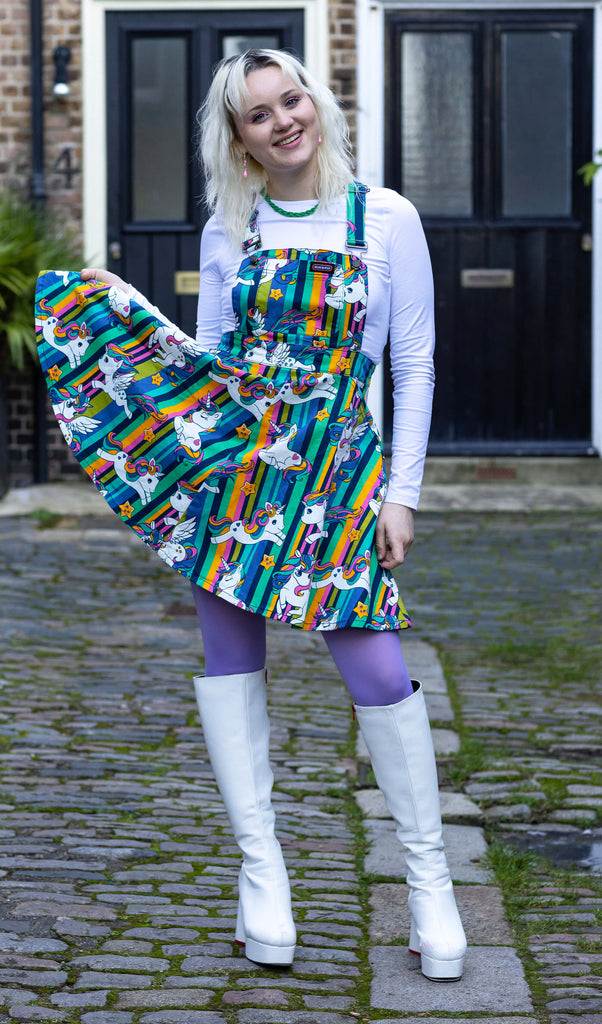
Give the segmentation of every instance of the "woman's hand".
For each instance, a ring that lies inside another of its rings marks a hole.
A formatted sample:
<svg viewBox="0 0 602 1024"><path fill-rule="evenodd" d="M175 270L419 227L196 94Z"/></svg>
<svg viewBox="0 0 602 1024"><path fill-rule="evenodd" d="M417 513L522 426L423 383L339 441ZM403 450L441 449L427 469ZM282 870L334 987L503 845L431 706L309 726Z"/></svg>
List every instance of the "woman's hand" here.
<svg viewBox="0 0 602 1024"><path fill-rule="evenodd" d="M376 549L378 560L382 568L391 569L402 564L414 540L414 515L413 510L405 506L390 502L383 502L377 520L375 535Z"/></svg>
<svg viewBox="0 0 602 1024"><path fill-rule="evenodd" d="M120 277L112 273L102 269L92 268L84 268L80 271L80 275L84 281L95 280L109 285L110 287L115 286L129 295L130 291L130 287L128 283L124 282Z"/></svg>

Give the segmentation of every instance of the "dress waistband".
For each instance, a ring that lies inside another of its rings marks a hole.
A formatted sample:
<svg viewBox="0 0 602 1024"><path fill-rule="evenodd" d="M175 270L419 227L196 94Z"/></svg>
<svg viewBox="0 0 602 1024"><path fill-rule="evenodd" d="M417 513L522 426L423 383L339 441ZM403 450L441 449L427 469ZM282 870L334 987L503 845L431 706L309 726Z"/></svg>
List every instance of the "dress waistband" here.
<svg viewBox="0 0 602 1024"><path fill-rule="evenodd" d="M239 331L231 331L223 334L218 350L221 359L231 357L252 366L260 366L300 373L328 372L337 376L356 378L365 387L369 382L376 364L358 349L351 346L331 347L326 339L304 337L300 340L299 335L273 332L264 334L261 338L253 339Z"/></svg>

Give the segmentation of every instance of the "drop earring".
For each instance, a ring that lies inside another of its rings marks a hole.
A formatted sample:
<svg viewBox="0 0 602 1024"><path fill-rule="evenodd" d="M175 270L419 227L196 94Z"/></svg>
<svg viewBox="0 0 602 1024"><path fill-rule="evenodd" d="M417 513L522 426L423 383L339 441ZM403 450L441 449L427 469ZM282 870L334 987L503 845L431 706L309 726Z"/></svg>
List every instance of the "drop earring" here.
<svg viewBox="0 0 602 1024"><path fill-rule="evenodd" d="M247 179L248 175L247 166L246 152L243 155L243 179Z"/></svg>
<svg viewBox="0 0 602 1024"><path fill-rule="evenodd" d="M319 145L322 144L322 138L320 134L318 138L318 143Z"/></svg>

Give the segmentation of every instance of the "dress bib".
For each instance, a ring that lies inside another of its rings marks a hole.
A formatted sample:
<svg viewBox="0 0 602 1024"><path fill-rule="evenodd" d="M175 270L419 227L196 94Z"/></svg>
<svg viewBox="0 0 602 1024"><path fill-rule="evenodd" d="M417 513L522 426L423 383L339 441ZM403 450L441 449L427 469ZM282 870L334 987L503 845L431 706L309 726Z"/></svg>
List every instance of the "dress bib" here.
<svg viewBox="0 0 602 1024"><path fill-rule="evenodd" d="M367 268L352 248L362 251L365 186L351 187L348 202L348 252L262 249L256 214L252 218L232 296L237 328L224 334L217 351L207 351L118 290L69 273L41 273L36 298L36 323L40 358L59 425L73 453L113 509L164 562L199 585L239 607L308 630L327 630L349 626L389 631L410 625L392 575L378 565L374 544L376 518L386 490L382 448L364 399L374 364L360 352L368 291Z"/></svg>

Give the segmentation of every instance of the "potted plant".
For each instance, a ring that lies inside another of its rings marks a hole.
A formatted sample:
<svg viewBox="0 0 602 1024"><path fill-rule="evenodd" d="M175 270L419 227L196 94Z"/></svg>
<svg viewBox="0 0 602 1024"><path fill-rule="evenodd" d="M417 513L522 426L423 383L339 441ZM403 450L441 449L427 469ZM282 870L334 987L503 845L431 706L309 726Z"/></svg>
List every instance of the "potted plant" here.
<svg viewBox="0 0 602 1024"><path fill-rule="evenodd" d="M42 270L77 265L79 260L77 247L53 215L39 211L15 194L0 191L0 498L6 491L8 480L9 443L8 438L7 382L11 373L31 366L32 372L38 372L35 358L34 300L37 275Z"/></svg>

